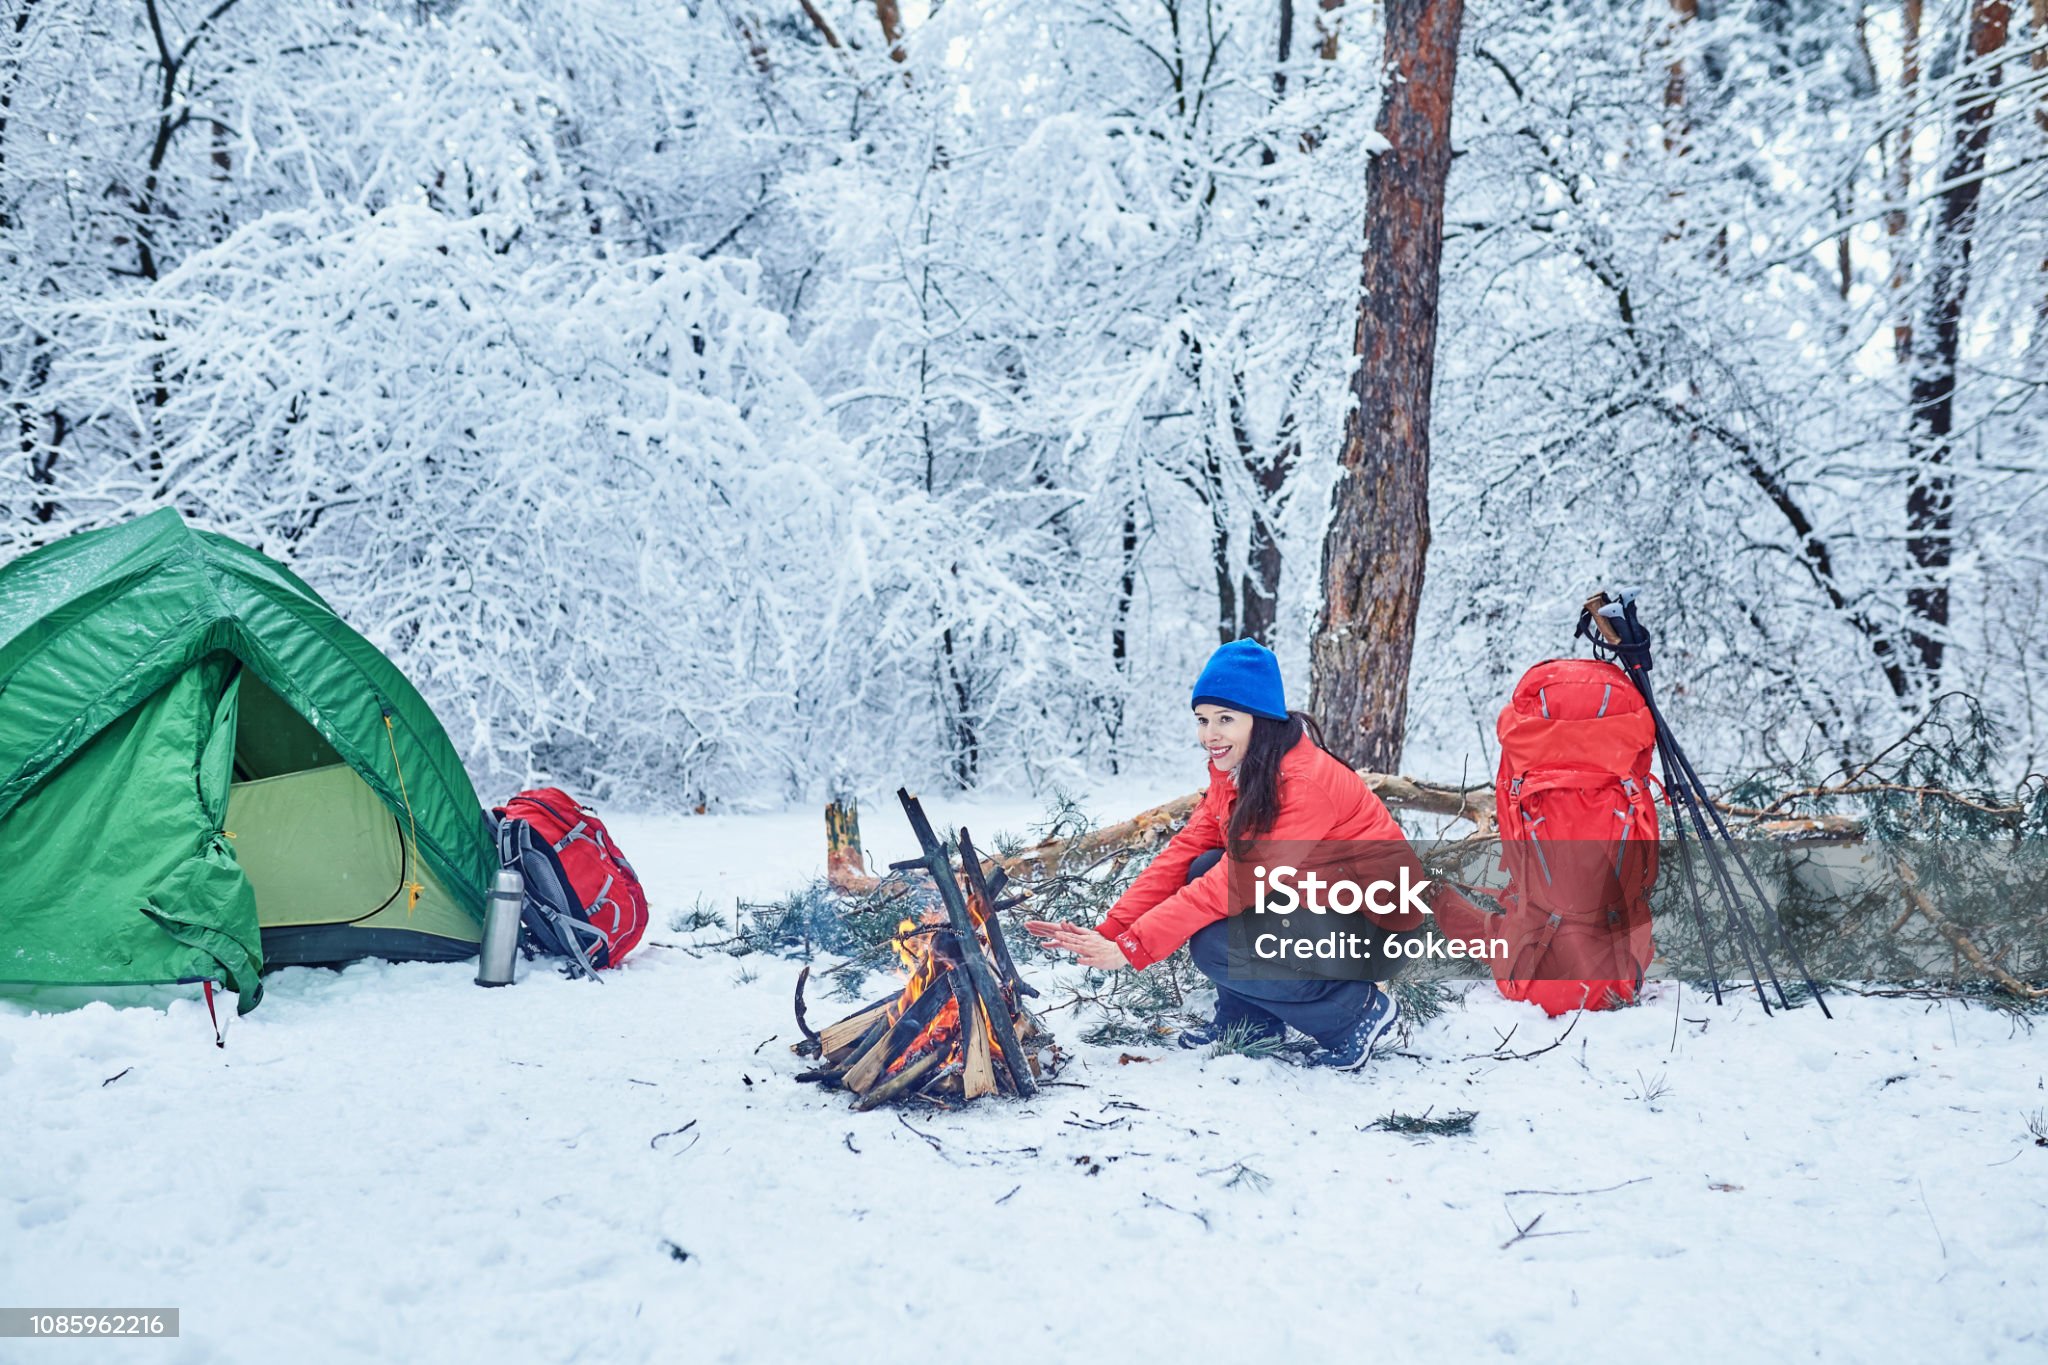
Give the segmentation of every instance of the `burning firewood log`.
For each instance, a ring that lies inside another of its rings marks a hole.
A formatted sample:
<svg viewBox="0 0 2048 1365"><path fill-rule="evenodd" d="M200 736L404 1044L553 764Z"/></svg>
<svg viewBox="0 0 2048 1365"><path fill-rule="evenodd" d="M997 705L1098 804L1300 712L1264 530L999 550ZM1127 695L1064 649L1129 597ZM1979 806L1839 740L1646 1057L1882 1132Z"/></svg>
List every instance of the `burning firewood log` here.
<svg viewBox="0 0 2048 1365"><path fill-rule="evenodd" d="M797 993L798 1021L807 1038L796 1050L819 1061L798 1078L854 1092L857 1111L914 1099L970 1101L992 1093L1031 1097L1039 1079L1063 1060L1056 1045L1023 1002L1038 992L1023 980L1004 938L999 916L1005 873L986 876L967 829L958 832L963 878L956 879L951 856L914 797L902 789L897 793L923 851L920 857L892 865L892 871L923 870L935 887L941 907L920 921L903 919L891 944L909 975L901 990L813 1033L804 1019L801 975Z"/></svg>

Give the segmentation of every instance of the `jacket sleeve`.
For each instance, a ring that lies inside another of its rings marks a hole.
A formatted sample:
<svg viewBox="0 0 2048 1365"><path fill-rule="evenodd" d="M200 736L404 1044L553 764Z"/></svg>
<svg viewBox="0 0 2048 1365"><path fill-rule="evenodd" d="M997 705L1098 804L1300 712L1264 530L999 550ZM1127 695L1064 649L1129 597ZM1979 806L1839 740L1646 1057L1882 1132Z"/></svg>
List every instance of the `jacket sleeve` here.
<svg viewBox="0 0 2048 1365"><path fill-rule="evenodd" d="M1235 862L1226 850L1225 856L1193 883L1187 883L1118 932L1110 933L1134 968L1143 969L1171 955L1200 929L1233 913L1227 899ZM1326 837L1336 825L1336 814L1321 792L1312 792L1306 800L1284 802L1272 833L1261 837L1309 840ZM1225 846L1219 829L1215 846Z"/></svg>
<svg viewBox="0 0 2048 1365"><path fill-rule="evenodd" d="M1196 858L1208 850L1222 847L1225 841L1211 785L1186 822L1117 900L1096 932L1116 940L1138 918L1183 888L1189 867Z"/></svg>
<svg viewBox="0 0 2048 1365"><path fill-rule="evenodd" d="M1353 879L1367 882L1383 880L1393 884L1405 880L1416 886L1429 888L1428 874L1401 827L1374 792L1364 791L1362 854L1347 861L1347 872ZM1361 914L1380 928L1393 931L1409 931L1423 926L1424 913L1405 906L1389 913L1366 908ZM1442 888L1432 888L1427 894L1439 893Z"/></svg>
<svg viewBox="0 0 2048 1365"><path fill-rule="evenodd" d="M1331 791L1305 780L1301 789L1284 793L1278 817L1261 841L1275 843L1311 843L1330 839L1337 829L1364 826L1365 856L1351 866L1369 877L1395 879L1404 863L1417 881L1422 867L1392 816L1369 790L1357 794L1367 804L1362 810L1351 793ZM1119 928L1106 922L1101 932L1115 940L1132 966L1141 969L1169 956L1199 930L1234 913L1228 899L1234 862L1227 852L1217 865ZM1423 916L1412 909L1386 915L1367 910L1367 917L1384 928L1403 930L1419 926ZM1346 838L1346 847L1362 841ZM1219 830L1215 847L1224 843Z"/></svg>

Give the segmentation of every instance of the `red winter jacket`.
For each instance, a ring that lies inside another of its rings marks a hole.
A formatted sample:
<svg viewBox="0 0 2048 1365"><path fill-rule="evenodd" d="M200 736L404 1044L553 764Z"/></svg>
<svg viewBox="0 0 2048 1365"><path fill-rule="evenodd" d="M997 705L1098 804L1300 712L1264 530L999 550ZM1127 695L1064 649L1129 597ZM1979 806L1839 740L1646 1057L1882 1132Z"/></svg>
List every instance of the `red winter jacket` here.
<svg viewBox="0 0 2048 1365"><path fill-rule="evenodd" d="M1235 912L1226 902L1232 863L1228 853L1192 884L1185 880L1191 862L1205 851L1226 847L1225 831L1239 793L1233 779L1210 763L1210 784L1188 821L1119 898L1097 931L1117 943L1133 967L1142 969L1169 956L1198 930ZM1304 735L1282 759L1279 775L1279 810L1272 828L1255 836L1261 840L1400 841L1402 861L1411 860L1399 825L1359 774ZM1374 922L1388 929L1407 930L1422 922L1419 913L1409 910L1396 914L1368 914Z"/></svg>

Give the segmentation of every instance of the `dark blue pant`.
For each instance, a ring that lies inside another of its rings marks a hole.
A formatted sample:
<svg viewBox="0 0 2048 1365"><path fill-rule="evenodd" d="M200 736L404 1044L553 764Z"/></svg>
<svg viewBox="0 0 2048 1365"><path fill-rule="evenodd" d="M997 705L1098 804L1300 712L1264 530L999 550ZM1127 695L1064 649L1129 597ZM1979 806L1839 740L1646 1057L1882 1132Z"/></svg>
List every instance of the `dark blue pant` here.
<svg viewBox="0 0 2048 1365"><path fill-rule="evenodd" d="M1327 1046L1337 1042L1358 1020L1377 989L1370 982L1345 980L1231 980L1228 975L1228 922L1219 920L1198 931L1187 943L1196 966L1215 984L1218 994L1217 1023L1224 1028L1243 1023L1259 1029L1271 1029L1283 1023L1313 1037ZM1186 878L1191 882L1215 865L1223 851L1212 849L1195 858Z"/></svg>

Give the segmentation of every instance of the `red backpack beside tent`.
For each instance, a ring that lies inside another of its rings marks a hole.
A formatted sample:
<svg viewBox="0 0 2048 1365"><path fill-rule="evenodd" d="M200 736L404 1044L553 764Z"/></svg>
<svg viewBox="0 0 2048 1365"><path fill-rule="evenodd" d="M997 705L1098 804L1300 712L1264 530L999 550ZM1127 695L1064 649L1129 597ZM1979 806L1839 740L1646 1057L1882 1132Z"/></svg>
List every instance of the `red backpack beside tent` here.
<svg viewBox="0 0 2048 1365"><path fill-rule="evenodd" d="M1575 1008L1600 1009L1633 1001L1654 952L1648 896L1657 872L1658 819L1649 786L1656 727L1644 699L1619 667L1592 659L1554 659L1535 665L1520 680L1496 724L1502 750L1495 794L1507 888L1501 895L1510 956L1494 965L1497 984L1504 997L1536 1003L1553 1017Z"/></svg>
<svg viewBox="0 0 2048 1365"><path fill-rule="evenodd" d="M495 811L501 862L523 872L526 896L523 919L529 942L541 952L573 959L573 966L584 973L619 965L640 941L649 921L648 903L640 880L600 819L560 789L544 788L520 792Z"/></svg>

